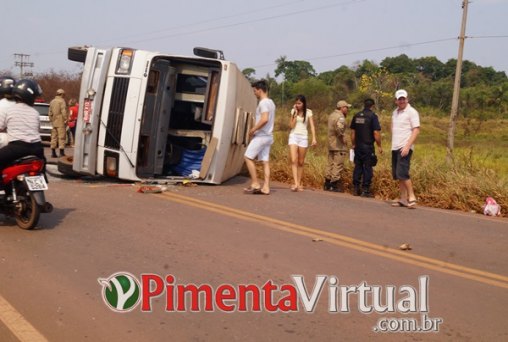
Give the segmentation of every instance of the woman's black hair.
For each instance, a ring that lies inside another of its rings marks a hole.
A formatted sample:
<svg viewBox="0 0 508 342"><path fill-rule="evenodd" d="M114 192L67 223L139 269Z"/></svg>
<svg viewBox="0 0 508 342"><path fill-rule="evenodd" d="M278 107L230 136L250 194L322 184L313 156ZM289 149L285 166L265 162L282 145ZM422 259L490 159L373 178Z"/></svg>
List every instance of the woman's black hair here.
<svg viewBox="0 0 508 342"><path fill-rule="evenodd" d="M303 121L304 123L306 119L307 105L305 96L301 94L300 94L296 96L295 101L299 101L303 103Z"/></svg>

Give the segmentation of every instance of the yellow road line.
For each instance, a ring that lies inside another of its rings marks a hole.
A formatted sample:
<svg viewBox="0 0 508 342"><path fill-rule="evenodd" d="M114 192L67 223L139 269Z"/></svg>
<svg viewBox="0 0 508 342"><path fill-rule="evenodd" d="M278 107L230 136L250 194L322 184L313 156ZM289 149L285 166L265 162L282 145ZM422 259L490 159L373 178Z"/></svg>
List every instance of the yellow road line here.
<svg viewBox="0 0 508 342"><path fill-rule="evenodd" d="M183 204L196 207L221 214L246 220L267 223L272 227L280 230L314 238L321 238L322 240L332 244L399 261L405 263L480 282L502 288L508 288L508 277L501 275L467 267L427 257L406 252L361 240L356 239L343 235L292 223L277 219L229 207L213 203L170 192L155 196Z"/></svg>
<svg viewBox="0 0 508 342"><path fill-rule="evenodd" d="M27 341L32 342L47 342L48 340L38 331L13 307L0 295L0 319L7 327L19 340L23 342Z"/></svg>

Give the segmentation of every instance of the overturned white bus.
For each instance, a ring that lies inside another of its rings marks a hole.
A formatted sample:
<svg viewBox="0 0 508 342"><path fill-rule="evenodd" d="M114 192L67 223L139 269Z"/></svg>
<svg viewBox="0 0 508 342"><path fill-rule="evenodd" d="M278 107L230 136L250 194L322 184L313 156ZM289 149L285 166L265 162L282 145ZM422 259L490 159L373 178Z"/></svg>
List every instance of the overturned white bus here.
<svg viewBox="0 0 508 342"><path fill-rule="evenodd" d="M176 56L127 48L102 49L91 47L73 47L68 49L68 59L84 63L80 94L78 119L76 127L74 158L72 164L73 171L85 175L101 175L127 180L148 180L161 181L193 179L200 182L218 184L238 174L241 170L250 127L256 106L256 100L249 82L235 64L224 59L221 51L201 48L194 48L194 57Z"/></svg>

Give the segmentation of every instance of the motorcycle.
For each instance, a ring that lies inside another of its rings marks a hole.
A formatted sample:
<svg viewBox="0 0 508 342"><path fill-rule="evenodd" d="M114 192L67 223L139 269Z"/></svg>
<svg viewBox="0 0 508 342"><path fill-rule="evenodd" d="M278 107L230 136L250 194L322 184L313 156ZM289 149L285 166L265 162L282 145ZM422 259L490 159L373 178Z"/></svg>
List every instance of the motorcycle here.
<svg viewBox="0 0 508 342"><path fill-rule="evenodd" d="M1 171L0 190L0 212L6 215L15 217L17 225L22 229L33 229L37 224L41 213L50 213L53 209L52 203L46 202L44 192L48 187L44 173L45 161L35 156L26 156L15 161Z"/></svg>

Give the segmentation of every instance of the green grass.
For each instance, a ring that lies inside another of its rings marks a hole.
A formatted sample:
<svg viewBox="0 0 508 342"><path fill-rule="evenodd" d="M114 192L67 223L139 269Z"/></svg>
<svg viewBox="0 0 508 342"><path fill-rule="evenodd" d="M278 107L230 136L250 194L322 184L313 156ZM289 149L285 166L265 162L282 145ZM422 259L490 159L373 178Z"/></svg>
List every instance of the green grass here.
<svg viewBox="0 0 508 342"><path fill-rule="evenodd" d="M462 119L458 121L455 137L454 162L452 166L446 163L446 143L449 119L421 116L421 133L417 140L411 168L411 175L419 203L426 206L441 208L481 212L486 196L492 196L502 207L504 216L508 215L508 120L479 121ZM378 199L392 199L398 197L398 184L391 179L390 126L390 115L382 115L381 120L384 155L379 157L379 162L375 169L373 189ZM318 146L308 149L303 178L304 187L321 188L327 159L326 130L326 114L316 117ZM287 144L288 134L286 110L282 109L278 113L271 158L273 180L291 184L291 173ZM344 176L346 186L351 190L352 171L353 165L347 160ZM348 115L349 122L352 115Z"/></svg>

